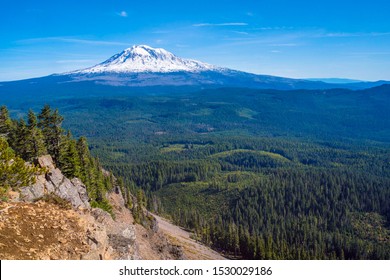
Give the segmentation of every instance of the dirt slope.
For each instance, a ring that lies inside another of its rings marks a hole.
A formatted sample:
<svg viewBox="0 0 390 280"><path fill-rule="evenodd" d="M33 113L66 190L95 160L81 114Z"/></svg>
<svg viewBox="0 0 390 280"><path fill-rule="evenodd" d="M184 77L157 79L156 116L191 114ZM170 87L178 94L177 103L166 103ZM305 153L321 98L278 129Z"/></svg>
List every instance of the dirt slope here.
<svg viewBox="0 0 390 280"><path fill-rule="evenodd" d="M77 213L73 210L60 208L59 206L40 201L36 203L0 203L0 259L80 259L82 255L87 253L90 249L87 243L85 224Z"/></svg>
<svg viewBox="0 0 390 280"><path fill-rule="evenodd" d="M152 215L156 218L159 228L167 237L171 243L182 247L185 255L188 259L199 260L220 260L225 259L222 255L203 245L191 238L189 232L184 230L179 227L174 225L165 219L160 217L156 215Z"/></svg>

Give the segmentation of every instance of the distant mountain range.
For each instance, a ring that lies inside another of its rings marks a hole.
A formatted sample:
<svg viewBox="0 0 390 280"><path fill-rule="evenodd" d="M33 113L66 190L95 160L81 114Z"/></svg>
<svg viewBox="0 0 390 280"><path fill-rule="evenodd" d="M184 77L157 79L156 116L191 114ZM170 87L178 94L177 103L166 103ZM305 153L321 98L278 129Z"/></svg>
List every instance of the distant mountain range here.
<svg viewBox="0 0 390 280"><path fill-rule="evenodd" d="M357 83L367 82L368 81L358 80L342 78L308 78L305 80L316 81L320 81L328 83L339 84Z"/></svg>
<svg viewBox="0 0 390 280"><path fill-rule="evenodd" d="M262 89L290 90L295 89L329 89L333 88L364 89L390 83L389 81L365 82L351 80L341 83L341 79L321 80L295 79L266 75L259 75L215 66L194 60L181 58L161 48L154 48L144 45L136 45L115 55L101 63L88 68L44 77L13 82L4 82L0 84L2 90L15 83L26 85L31 84L46 86L53 83L59 86L65 83L89 83L112 86L139 87L173 86L178 87L186 86L198 88L239 87Z"/></svg>

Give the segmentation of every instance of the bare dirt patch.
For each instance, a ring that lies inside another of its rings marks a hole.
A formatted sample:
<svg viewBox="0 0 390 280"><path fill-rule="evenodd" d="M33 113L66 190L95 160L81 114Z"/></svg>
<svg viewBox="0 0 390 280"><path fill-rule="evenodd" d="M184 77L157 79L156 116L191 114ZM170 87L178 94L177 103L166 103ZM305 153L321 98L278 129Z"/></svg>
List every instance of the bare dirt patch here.
<svg viewBox="0 0 390 280"><path fill-rule="evenodd" d="M0 208L0 259L14 259L18 260L39 259L80 259L82 255L89 251L89 247L86 241L85 225L74 210L67 210L53 204L41 201L34 203L1 203Z"/></svg>

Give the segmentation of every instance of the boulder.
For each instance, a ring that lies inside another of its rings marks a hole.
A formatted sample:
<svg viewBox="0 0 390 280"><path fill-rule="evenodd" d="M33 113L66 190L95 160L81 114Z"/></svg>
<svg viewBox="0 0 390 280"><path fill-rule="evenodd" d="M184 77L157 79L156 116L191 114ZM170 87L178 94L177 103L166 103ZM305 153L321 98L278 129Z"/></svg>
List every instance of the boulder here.
<svg viewBox="0 0 390 280"><path fill-rule="evenodd" d="M87 194L86 187L81 181L80 179L76 178L70 180L62 174L61 170L55 167L53 160L50 155L44 155L46 156L39 157L36 162L40 167L46 169L46 174L37 176L36 179L36 183L30 186L21 188L21 199L25 201L33 201L43 197L46 194L53 194L60 197L65 200L69 201L74 208L85 208L90 209L89 199Z"/></svg>
<svg viewBox="0 0 390 280"><path fill-rule="evenodd" d="M106 227L103 225L95 222L93 218L92 219L87 228L87 242L90 248L89 253L82 255L81 259L86 260L95 260L112 259L111 255L113 250L109 243L109 238L107 234Z"/></svg>
<svg viewBox="0 0 390 280"><path fill-rule="evenodd" d="M20 188L20 199L24 201L33 201L40 198L44 196L45 192L45 185L48 184L47 179L46 181L45 175L40 175L36 177L36 183L30 186Z"/></svg>
<svg viewBox="0 0 390 280"><path fill-rule="evenodd" d="M49 155L45 155L40 157L36 160L35 164L39 165L42 168L46 168L50 170L55 169L55 165L53 160L51 156Z"/></svg>

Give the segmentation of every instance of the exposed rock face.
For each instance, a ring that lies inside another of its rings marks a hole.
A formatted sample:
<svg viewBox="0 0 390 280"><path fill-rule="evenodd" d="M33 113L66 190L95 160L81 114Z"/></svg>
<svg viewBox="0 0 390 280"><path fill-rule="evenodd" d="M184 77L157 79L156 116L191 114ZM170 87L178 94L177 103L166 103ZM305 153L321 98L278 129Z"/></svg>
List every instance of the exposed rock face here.
<svg viewBox="0 0 390 280"><path fill-rule="evenodd" d="M124 207L125 203L119 188L116 188L115 191L109 194L108 199L113 207L113 211L115 215L115 221L109 216L103 216L100 209L93 209L92 214L98 222L99 221L106 226L110 245L113 249L113 259L140 259L139 249L137 244L135 228L133 224L134 221L130 210Z"/></svg>
<svg viewBox="0 0 390 280"><path fill-rule="evenodd" d="M135 242L136 238L131 213L129 209L125 208L125 202L119 188L116 188L115 194L115 200L116 213L121 220L114 220L110 214L99 208L90 208L89 199L85 186L79 178L74 178L70 180L62 174L61 170L55 167L53 160L49 154L38 158L35 163L46 171L44 175L40 175L36 177L36 183L30 186L24 187L20 189L20 198L22 201L31 202L38 200L48 194L53 194L69 202L75 210L79 212L80 223L83 227L85 242L89 247L88 252L79 255L81 259L89 260L110 259L139 259L138 251ZM105 171L107 176L110 174Z"/></svg>
<svg viewBox="0 0 390 280"><path fill-rule="evenodd" d="M89 260L96 260L113 259L112 255L113 249L109 244L109 238L107 234L107 230L105 226L97 221L93 215L86 216L87 223L87 227L86 231L87 235L87 242L90 247L89 253L83 255L80 259ZM102 210L104 215L110 215Z"/></svg>
<svg viewBox="0 0 390 280"><path fill-rule="evenodd" d="M77 178L70 180L64 176L60 170L56 168L50 155L46 155L38 158L37 163L40 167L46 170L46 174L37 176L36 183L30 186L21 188L21 194L20 196L23 201L34 201L42 197L46 194L54 194L70 202L75 209L80 208L84 208L91 209L88 199L89 199L86 190L86 186Z"/></svg>
<svg viewBox="0 0 390 280"><path fill-rule="evenodd" d="M120 259L124 260L139 259L186 259L181 246L174 245L159 231L156 219L144 210L146 219L142 222L143 226L135 223L131 211L125 206L127 199L132 199L127 192L125 197L117 185L112 192L107 193L107 198L113 208L113 217L102 209L90 207L89 200L85 185L77 178L70 180L64 176L60 170L56 167L50 155L37 158L36 164L46 171L44 175L37 176L35 184L21 188L19 196L15 193L11 203L0 203L0 258L5 259L78 259L91 260ZM53 202L38 200L48 194L53 194L70 203L63 204L55 200ZM103 171L107 177L110 172Z"/></svg>
<svg viewBox="0 0 390 280"><path fill-rule="evenodd" d="M79 178L74 178L70 180L56 167L50 155L46 155L38 158L35 163L45 170L45 174L37 176L35 184L20 189L20 200L28 202L33 202L43 197L48 194L53 194L69 202L74 209L78 211L79 219L85 239L85 243L89 248L88 252L78 255L82 259L88 260L111 259L140 259L136 243L136 236L132 216L130 210L125 207L125 202L120 190L117 186L113 195L115 210L118 219L114 220L110 214L99 208L90 208L89 199L85 186ZM104 171L106 176L109 176L109 172Z"/></svg>

